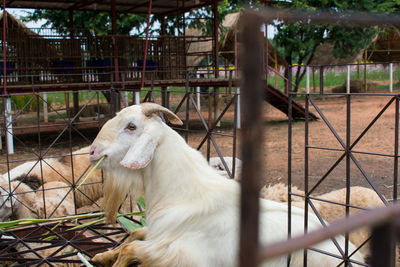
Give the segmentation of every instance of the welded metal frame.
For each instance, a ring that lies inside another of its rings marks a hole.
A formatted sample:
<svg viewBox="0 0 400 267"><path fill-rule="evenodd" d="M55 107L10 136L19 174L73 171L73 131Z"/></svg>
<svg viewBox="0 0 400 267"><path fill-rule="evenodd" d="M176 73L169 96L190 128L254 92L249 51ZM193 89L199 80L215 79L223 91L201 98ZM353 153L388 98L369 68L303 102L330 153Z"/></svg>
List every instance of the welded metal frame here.
<svg viewBox="0 0 400 267"><path fill-rule="evenodd" d="M129 235L124 228L117 226L109 226L100 222L96 224L82 227L78 229L72 229L77 225L81 225L87 223L92 220L97 220L101 217L94 217L89 220L85 219L79 219L78 221L68 220L61 222L56 222L37 224L13 230L9 230L1 233L0 238L0 261L5 262L14 263L14 266L52 266L62 264L74 264L79 265L83 262L76 256L79 251L85 258L90 259L96 254L115 247L122 243Z"/></svg>
<svg viewBox="0 0 400 267"><path fill-rule="evenodd" d="M304 263L306 267L307 248L323 240L330 239L334 240L335 235L346 233L361 226L373 226L372 255L372 266L393 266L394 258L387 259L387 255L393 255L394 243L398 238L396 234L398 227L397 221L400 215L400 206L398 205L361 214L311 233L298 238L291 238L289 225L289 240L260 248L258 242L258 195L254 189L257 185L256 175L261 171L258 161L260 156L258 149L259 141L254 134L250 136L244 134L244 140L256 138L242 148L243 162L242 192L241 205L240 266L255 266L264 261L280 255L284 255L303 248L304 252ZM257 122L243 125L243 133L250 133L259 129L256 123L260 123L257 107L252 106L261 104L251 97L262 91L261 76L261 71L253 68L252 64L257 63L262 49L254 43L259 42L259 29L263 22L268 23L274 19L278 19L290 22L307 21L307 23L354 23L364 25L373 25L385 23L400 25L399 17L359 14L355 13L349 14L344 14L340 17L326 12L317 12L309 13L300 11L296 12L284 10L279 10L268 8L259 12L247 11L242 19L244 32L246 36L244 44L243 69L243 101L254 100L244 107L244 114L248 113L247 117ZM372 187L374 185L355 158L351 150L350 129L350 112L351 94L346 95L347 99L346 142L342 141L328 121L319 110L308 93L306 97L304 173L305 185L305 210L304 229L307 234L307 222L308 206L315 210L310 200L308 158L310 151L308 136L308 115L310 102L331 130L345 151L343 158L346 157L346 213L349 214L350 159L354 162ZM288 156L288 178L289 182L288 191L289 196L288 209L291 210L292 163L291 158L292 135L292 104L289 109L290 116L288 134L289 141ZM352 266L352 260L348 258L348 245L345 245L344 251L340 251L345 266ZM397 167L394 167L394 186L397 186ZM398 132L398 114L396 114L395 128ZM397 131L394 144L398 146L398 133ZM383 244L388 246L390 252L384 251ZM396 148L394 158L398 158L398 148ZM292 96L289 96L289 103L293 104ZM246 156L256 162L246 161ZM290 226L291 218L289 212L288 219ZM396 113L398 113L398 103L396 103ZM397 102L399 96L393 95ZM290 264L290 257L288 257L288 267ZM397 191L392 194L397 196ZM399 159L395 159L395 165ZM389 216L379 216L385 214ZM382 238L378 238L380 233Z"/></svg>

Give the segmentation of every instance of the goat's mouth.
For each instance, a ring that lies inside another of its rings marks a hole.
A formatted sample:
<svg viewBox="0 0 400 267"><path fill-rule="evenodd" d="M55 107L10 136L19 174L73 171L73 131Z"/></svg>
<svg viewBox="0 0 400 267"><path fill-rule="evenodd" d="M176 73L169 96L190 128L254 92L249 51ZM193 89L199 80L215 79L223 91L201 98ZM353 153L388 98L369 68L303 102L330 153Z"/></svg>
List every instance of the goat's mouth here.
<svg viewBox="0 0 400 267"><path fill-rule="evenodd" d="M107 155L95 156L91 155L90 154L89 159L91 165L97 165L98 163L98 167L102 167L101 166L106 158L107 158Z"/></svg>

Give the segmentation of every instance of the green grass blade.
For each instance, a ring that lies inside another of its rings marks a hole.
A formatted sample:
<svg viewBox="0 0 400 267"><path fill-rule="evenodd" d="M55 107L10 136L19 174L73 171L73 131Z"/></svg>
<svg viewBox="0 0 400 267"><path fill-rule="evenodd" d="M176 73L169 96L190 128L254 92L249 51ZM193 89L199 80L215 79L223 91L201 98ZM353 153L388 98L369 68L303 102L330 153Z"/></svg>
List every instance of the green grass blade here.
<svg viewBox="0 0 400 267"><path fill-rule="evenodd" d="M105 158L105 156L101 157L94 167L90 170L90 171L82 181L75 189L75 191L79 189L79 188L88 178L98 167Z"/></svg>
<svg viewBox="0 0 400 267"><path fill-rule="evenodd" d="M142 225L135 223L128 219L122 216L118 218L119 223L130 233L139 228L143 227Z"/></svg>

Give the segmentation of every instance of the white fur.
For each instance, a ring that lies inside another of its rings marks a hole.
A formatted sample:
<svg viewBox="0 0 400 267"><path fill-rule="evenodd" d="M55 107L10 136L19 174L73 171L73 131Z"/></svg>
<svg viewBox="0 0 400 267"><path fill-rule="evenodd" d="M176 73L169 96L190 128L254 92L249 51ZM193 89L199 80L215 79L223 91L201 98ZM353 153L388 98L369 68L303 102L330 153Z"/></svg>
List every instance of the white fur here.
<svg viewBox="0 0 400 267"><path fill-rule="evenodd" d="M209 160L209 165L217 170L218 173L228 178L230 178L224 166L220 157L211 157ZM233 178L238 181L240 181L240 178L242 166L242 162L239 158L235 158L235 175ZM233 168L233 158L231 157L223 157L224 160L229 169L229 170L232 174Z"/></svg>
<svg viewBox="0 0 400 267"><path fill-rule="evenodd" d="M236 266L238 257L239 209L239 184L220 175L210 166L200 152L188 146L182 138L155 115L147 117L142 114L142 105L125 108L114 118L105 124L93 144L94 153L90 156L92 162L104 155L108 156L100 166L105 169L119 182L134 190L137 197L144 196L146 201L146 210L148 229L144 241L133 241L132 248L128 246L120 254L121 259L130 253L142 261L142 266ZM260 239L263 244L287 238L287 208L285 204L260 199L261 232ZM136 162L141 157L128 153L132 147L139 146L142 141L148 142L148 135L157 144L152 152L152 160L143 168L137 169L135 165L129 165L128 162ZM308 266L335 266L341 263L338 259L314 252L308 251ZM292 224L293 236L303 234L303 210L293 206L292 215ZM339 256L337 249L330 240L314 246ZM266 262L263 266L286 266L286 255ZM303 251L292 253L292 266L302 266ZM309 213L309 230L321 227L318 219ZM136 124L136 130L130 131L125 127L130 123ZM361 254L357 253L351 258L362 262L363 258ZM344 238L340 236L336 238L343 248ZM350 243L350 251L355 248ZM135 184L142 185L135 189ZM123 166L130 166L130 170Z"/></svg>

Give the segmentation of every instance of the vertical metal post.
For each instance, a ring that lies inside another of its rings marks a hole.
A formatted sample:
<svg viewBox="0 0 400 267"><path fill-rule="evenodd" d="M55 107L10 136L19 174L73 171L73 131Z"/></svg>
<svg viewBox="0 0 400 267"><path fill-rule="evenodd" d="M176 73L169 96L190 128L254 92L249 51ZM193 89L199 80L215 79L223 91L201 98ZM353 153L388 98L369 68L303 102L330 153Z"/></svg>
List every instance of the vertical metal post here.
<svg viewBox="0 0 400 267"><path fill-rule="evenodd" d="M364 91L367 92L367 50L365 50L364 57L364 77L363 75L364 81Z"/></svg>
<svg viewBox="0 0 400 267"><path fill-rule="evenodd" d="M306 95L305 110L305 140L304 161L304 190L305 194L304 211L304 233L306 234L308 231L308 213L309 193L308 195L309 187L309 146L309 111L309 101L310 95L308 94ZM305 247L303 254L303 267L307 267L307 250Z"/></svg>
<svg viewBox="0 0 400 267"><path fill-rule="evenodd" d="M196 103L199 111L201 111L201 99L200 90L200 86L197 86L196 89ZM200 77L200 76L197 72L196 74L196 78L199 79Z"/></svg>
<svg viewBox="0 0 400 267"><path fill-rule="evenodd" d="M236 88L237 100L237 121L236 119L237 128L240 129L241 127L241 98L240 87L238 87Z"/></svg>
<svg viewBox="0 0 400 267"><path fill-rule="evenodd" d="M220 113L219 108L219 87L214 87L214 93L213 91L214 97L214 104L213 102L214 108L214 120L215 122ZM220 121L215 125L218 127L220 127L221 124Z"/></svg>
<svg viewBox="0 0 400 267"><path fill-rule="evenodd" d="M286 238L290 239L291 237L291 222L292 216L291 218L292 198L291 194L292 192L292 95L290 92L288 95L288 219L288 237ZM290 267L291 258L289 254L287 263L287 267Z"/></svg>
<svg viewBox="0 0 400 267"><path fill-rule="evenodd" d="M8 153L9 154L14 154L13 135L12 116L11 97L9 96L5 96L6 100L6 104L5 111L6 119L5 123L6 125L6 132L5 134L6 138L6 142Z"/></svg>
<svg viewBox="0 0 400 267"><path fill-rule="evenodd" d="M347 98L346 121L346 196L345 194L346 201L345 213L347 219L348 215L349 217L350 211L350 193L351 180L350 182L351 174L351 158L350 160L351 146L351 99L349 83L349 72L350 68L347 65L348 75L347 74L348 80ZM345 248L344 252L345 258L345 267L349 266L348 256L349 254L349 233L345 233Z"/></svg>
<svg viewBox="0 0 400 267"><path fill-rule="evenodd" d="M371 246L371 257L372 255L371 264L372 267L394 267L395 265L394 261L396 260L395 253L395 244L394 239L397 235L397 231L391 222L390 222L374 227L372 231Z"/></svg>
<svg viewBox="0 0 400 267"><path fill-rule="evenodd" d="M215 77L218 78L219 76L219 59L218 57L219 53L218 48L219 50L218 44L219 46L218 33L218 23L219 25L218 18L218 0L214 0L212 8L213 8L213 41L214 39L213 45L214 59Z"/></svg>
<svg viewBox="0 0 400 267"><path fill-rule="evenodd" d="M399 154L399 96L396 96L395 109L395 128L394 139L395 137L394 144L394 172L393 177L394 175L393 184L393 199L396 203L398 196L397 188L398 186L398 174Z"/></svg>
<svg viewBox="0 0 400 267"><path fill-rule="evenodd" d="M287 95L292 92L292 67L290 66L288 67L287 80L286 91L287 91L286 93Z"/></svg>
<svg viewBox="0 0 400 267"><path fill-rule="evenodd" d="M243 84L243 116L244 116L242 128L242 154L243 164L241 194L240 240L239 266L253 267L258 266L257 262L258 252L259 212L259 200L258 196L259 188L259 183L258 179L262 168L261 152L263 136L263 131L259 129L262 124L262 105L263 93L265 86L263 83L263 68L262 64L263 46L260 30L262 20L256 16L248 14L243 15L244 22L242 34L243 34L243 50L246 54L241 55L243 76L242 82Z"/></svg>
<svg viewBox="0 0 400 267"><path fill-rule="evenodd" d="M232 159L233 159L232 164L232 178L234 179L240 175L242 174L236 173L236 154L237 136L237 124L238 106L237 102L238 98L238 95L234 95L235 100L233 104L234 104L234 113L233 130L233 134Z"/></svg>
<svg viewBox="0 0 400 267"><path fill-rule="evenodd" d="M347 65L347 71L346 86L346 93L349 94L350 92L350 65Z"/></svg>
<svg viewBox="0 0 400 267"><path fill-rule="evenodd" d="M40 119L40 105L39 101L40 97L38 92L36 95L35 93L36 103L36 110L37 108L36 115L37 123L38 143L38 149L39 153L38 163L40 170L40 179L42 184L44 184L43 175L43 162L41 146L41 138ZM43 185L42 190L43 208L44 214L44 218L47 218L48 215L46 209L46 199L45 194L44 187Z"/></svg>
<svg viewBox="0 0 400 267"><path fill-rule="evenodd" d="M44 122L47 123L48 121L48 110L47 97L47 93L45 92L43 92L43 110Z"/></svg>
<svg viewBox="0 0 400 267"><path fill-rule="evenodd" d="M189 127L190 117L189 119L190 100L191 92L189 92L189 76L187 72L186 73L185 89L186 99L186 107L185 124L185 140L188 144L189 131Z"/></svg>
<svg viewBox="0 0 400 267"><path fill-rule="evenodd" d="M235 78L237 79L239 78L238 63L238 36L238 31L236 28L234 31L234 56L235 72Z"/></svg>
<svg viewBox="0 0 400 267"><path fill-rule="evenodd" d="M322 66L320 66L320 94L323 94L324 90L324 67Z"/></svg>
<svg viewBox="0 0 400 267"><path fill-rule="evenodd" d="M135 98L134 96L135 100L135 105L139 105L140 103L140 91L135 91L134 94Z"/></svg>
<svg viewBox="0 0 400 267"><path fill-rule="evenodd" d="M393 91L393 63L390 63L389 66L389 81L390 79L389 88L391 94Z"/></svg>
<svg viewBox="0 0 400 267"><path fill-rule="evenodd" d="M143 54L143 62L142 71L141 84L140 91L144 86L145 75L146 67L146 60L147 56L148 42L150 25L150 21L152 6L152 0L149 1L147 26L146 33L146 35L145 46Z"/></svg>
<svg viewBox="0 0 400 267"><path fill-rule="evenodd" d="M162 106L167 107L167 93L168 87L164 86L162 87L161 88L161 102Z"/></svg>
<svg viewBox="0 0 400 267"><path fill-rule="evenodd" d="M308 66L304 67L306 68L306 93L309 94L310 90L310 75L309 68Z"/></svg>
<svg viewBox="0 0 400 267"><path fill-rule="evenodd" d="M7 58L6 53L6 25L7 17L6 6L6 2L7 1L3 0L3 26L3 33L2 40L3 58L3 92L6 97L7 93L7 88L6 62Z"/></svg>
<svg viewBox="0 0 400 267"><path fill-rule="evenodd" d="M114 73L114 81L118 83L119 81L119 71L118 52L118 46L116 37L117 33L116 14L116 0L112 0L111 3L111 17L112 23L113 49L113 53Z"/></svg>

